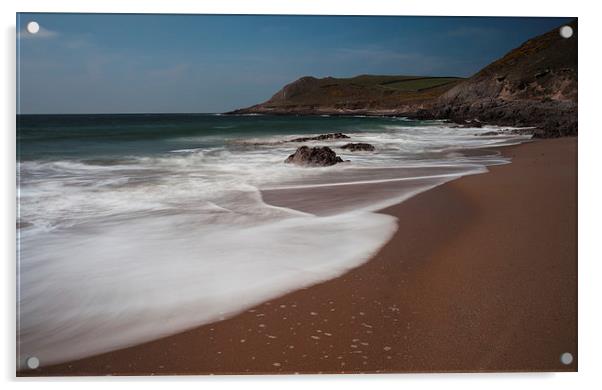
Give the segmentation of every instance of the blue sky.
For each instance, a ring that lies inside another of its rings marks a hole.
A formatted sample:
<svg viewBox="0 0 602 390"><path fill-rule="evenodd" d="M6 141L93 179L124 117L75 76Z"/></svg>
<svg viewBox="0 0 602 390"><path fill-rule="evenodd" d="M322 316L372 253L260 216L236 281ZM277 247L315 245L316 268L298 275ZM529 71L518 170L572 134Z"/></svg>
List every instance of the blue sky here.
<svg viewBox="0 0 602 390"><path fill-rule="evenodd" d="M566 18L501 18L280 16L190 15L50 14L25 14L17 14L17 33L20 113L113 113L222 112L264 101L285 84L305 75L347 77L362 74L389 74L450 76L469 76L524 41L570 20ZM40 32L34 36L26 32L25 25L33 19L41 25Z"/></svg>

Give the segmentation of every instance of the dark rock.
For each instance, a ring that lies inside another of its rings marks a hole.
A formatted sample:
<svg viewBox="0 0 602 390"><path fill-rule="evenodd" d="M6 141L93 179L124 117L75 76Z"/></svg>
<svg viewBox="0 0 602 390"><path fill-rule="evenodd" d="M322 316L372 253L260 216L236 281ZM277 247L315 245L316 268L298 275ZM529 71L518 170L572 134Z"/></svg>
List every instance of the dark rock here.
<svg viewBox="0 0 602 390"><path fill-rule="evenodd" d="M507 133L515 135L533 135L535 131L533 130L535 129L513 129L509 130L505 130Z"/></svg>
<svg viewBox="0 0 602 390"><path fill-rule="evenodd" d="M298 142L319 141L329 140L340 139L347 139L351 137L341 133L332 133L330 134L325 134L313 137L305 137L293 139L289 142Z"/></svg>
<svg viewBox="0 0 602 390"><path fill-rule="evenodd" d="M499 135L499 132L495 131L487 131L489 132L474 134L477 136L494 136Z"/></svg>
<svg viewBox="0 0 602 390"><path fill-rule="evenodd" d="M374 151L375 147L373 145L366 143L349 143L344 145L340 148L348 150L352 152L359 151Z"/></svg>
<svg viewBox="0 0 602 390"><path fill-rule="evenodd" d="M292 163L297 165L312 166L329 166L344 162L333 150L328 147L315 147L301 146L285 160L285 163Z"/></svg>
<svg viewBox="0 0 602 390"><path fill-rule="evenodd" d="M450 127L453 128L482 128L483 124L478 119L474 119L471 121L469 120L459 119L454 122L450 122L452 123L456 123L456 125Z"/></svg>

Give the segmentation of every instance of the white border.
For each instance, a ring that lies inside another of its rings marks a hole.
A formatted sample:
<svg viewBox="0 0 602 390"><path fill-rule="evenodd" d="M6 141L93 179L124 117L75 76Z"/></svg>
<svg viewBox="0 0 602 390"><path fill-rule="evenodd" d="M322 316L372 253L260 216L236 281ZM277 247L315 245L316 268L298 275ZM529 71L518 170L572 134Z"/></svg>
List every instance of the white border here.
<svg viewBox="0 0 602 390"><path fill-rule="evenodd" d="M199 1L193 2L185 0L149 1L142 3L135 1L119 1L115 0L101 1L58 0L50 2L43 0L20 0L18 6L18 11L25 12L104 12L141 13L222 13L245 14L322 14L345 15L438 15L479 16L576 16L578 4L574 3L567 6L566 2L554 0L546 1L546 5L530 5L524 0L508 0L495 7L487 7L467 0L453 1L430 1L408 0L402 1L380 0L361 1L355 0L344 1L328 0L313 1L291 0L286 1L278 0L243 0ZM571 9L576 12L566 12Z"/></svg>
<svg viewBox="0 0 602 390"><path fill-rule="evenodd" d="M494 3L465 0L446 1L394 0L337 1L331 0L216 0L212 2L183 0L93 0L45 0L4 0L1 4L3 56L2 84L5 88L0 105L4 120L2 131L2 168L1 172L3 217L1 237L3 250L2 317L1 325L3 345L0 364L3 381L10 386L18 385L33 386L42 382L49 388L79 387L85 382L85 387L102 388L108 385L119 387L142 385L148 389L163 388L168 380L187 387L212 386L243 386L253 388L280 388L284 385L291 389L304 389L308 386L324 385L357 388L374 385L395 387L416 385L428 388L448 387L466 389L479 389L483 387L506 390L515 386L544 386L549 389L562 389L591 386L600 381L601 346L600 333L602 328L599 299L602 295L600 278L602 258L596 244L601 219L600 163L598 158L602 144L599 108L600 100L600 16L593 1L584 2L548 0L544 2L530 2L523 0L506 0ZM99 379L26 380L14 378L15 332L15 106L15 12L217 13L282 14L414 15L500 16L579 16L579 74L580 78L579 149L579 373L545 374L472 374L325 376L279 377L214 377L122 378Z"/></svg>

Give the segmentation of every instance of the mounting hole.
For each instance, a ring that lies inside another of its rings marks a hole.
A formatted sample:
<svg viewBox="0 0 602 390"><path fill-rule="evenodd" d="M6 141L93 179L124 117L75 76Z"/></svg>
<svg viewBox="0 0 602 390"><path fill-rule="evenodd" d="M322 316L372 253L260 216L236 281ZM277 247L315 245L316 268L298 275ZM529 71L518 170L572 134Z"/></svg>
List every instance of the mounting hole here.
<svg viewBox="0 0 602 390"><path fill-rule="evenodd" d="M30 21L27 25L26 27L28 32L31 34L35 34L39 32L40 27L38 23L34 21Z"/></svg>
<svg viewBox="0 0 602 390"><path fill-rule="evenodd" d="M39 359L36 357L30 357L26 359L26 361L27 367L31 369L36 369L39 367L40 363Z"/></svg>
<svg viewBox="0 0 602 390"><path fill-rule="evenodd" d="M559 31L561 36L562 37L566 39L570 38L573 34L573 28L567 25L563 26L562 26Z"/></svg>
<svg viewBox="0 0 602 390"><path fill-rule="evenodd" d="M573 361L573 356L571 353L567 352L566 352L561 355L560 360L564 365L570 365Z"/></svg>

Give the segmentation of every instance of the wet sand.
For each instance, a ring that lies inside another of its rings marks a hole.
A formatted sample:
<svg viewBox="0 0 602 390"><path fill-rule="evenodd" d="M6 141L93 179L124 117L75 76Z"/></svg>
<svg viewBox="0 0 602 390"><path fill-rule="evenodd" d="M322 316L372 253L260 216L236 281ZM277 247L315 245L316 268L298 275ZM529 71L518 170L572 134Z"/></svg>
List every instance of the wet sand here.
<svg viewBox="0 0 602 390"><path fill-rule="evenodd" d="M577 364L577 138L563 138L536 142L503 149L503 153L513 159L513 164L492 167L490 173L465 177L433 189L383 211L399 218L399 228L392 240L370 261L340 277L266 302L232 318L144 344L72 362L25 372L17 375L128 375L284 373L463 372L482 371L576 371ZM575 358L571 365L562 365L560 355L569 351Z"/></svg>

